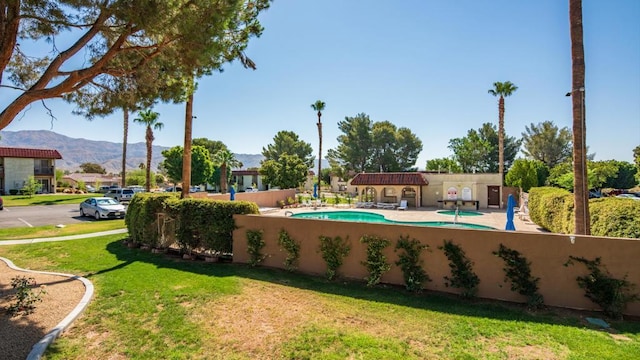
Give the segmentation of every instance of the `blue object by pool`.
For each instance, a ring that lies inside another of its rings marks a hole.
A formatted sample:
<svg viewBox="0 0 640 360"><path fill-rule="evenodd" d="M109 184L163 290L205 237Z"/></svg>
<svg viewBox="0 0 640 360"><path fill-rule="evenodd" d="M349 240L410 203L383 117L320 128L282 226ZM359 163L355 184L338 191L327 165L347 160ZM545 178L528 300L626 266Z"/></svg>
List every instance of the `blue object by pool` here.
<svg viewBox="0 0 640 360"><path fill-rule="evenodd" d="M296 218L317 219L362 222L368 222L390 224L408 225L419 226L448 227L474 229L496 230L493 228L488 226L464 223L457 223L441 221L435 221L413 222L388 220L382 215L373 213L356 211L333 211L331 212L311 212L294 214L290 217Z"/></svg>
<svg viewBox="0 0 640 360"><path fill-rule="evenodd" d="M514 219L514 209L516 205L515 200L513 194L509 194L507 204L507 209L506 214L507 220L505 228L505 230L516 231L515 226L513 221Z"/></svg>
<svg viewBox="0 0 640 360"><path fill-rule="evenodd" d="M482 213L474 211L470 211L460 210L458 212L458 216L462 217L465 216L479 216L483 215ZM443 215L448 215L455 216L456 212L455 210L440 210L436 213Z"/></svg>
<svg viewBox="0 0 640 360"><path fill-rule="evenodd" d="M233 201L235 200L235 190L233 186L230 189L230 200Z"/></svg>

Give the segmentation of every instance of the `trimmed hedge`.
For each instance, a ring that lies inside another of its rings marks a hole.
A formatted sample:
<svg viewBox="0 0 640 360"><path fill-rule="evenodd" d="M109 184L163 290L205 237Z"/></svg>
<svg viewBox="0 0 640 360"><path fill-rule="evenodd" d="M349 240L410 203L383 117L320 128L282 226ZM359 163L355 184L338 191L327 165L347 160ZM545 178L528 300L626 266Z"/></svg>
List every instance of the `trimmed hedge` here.
<svg viewBox="0 0 640 360"><path fill-rule="evenodd" d="M189 252L196 248L218 253L230 253L232 249L232 236L235 225L233 218L233 214L259 214L259 208L255 203L243 201L219 201L204 199L178 199L177 194L169 193L152 194L148 193L138 193L130 202L125 219L125 223L131 240L155 247L159 247L160 234L158 232L158 214L164 214L165 218L173 220L175 224L175 236L182 249Z"/></svg>
<svg viewBox="0 0 640 360"><path fill-rule="evenodd" d="M607 198L594 199L590 201L591 235L598 236L633 238L640 239L640 201L629 199L625 199L613 197Z"/></svg>
<svg viewBox="0 0 640 360"><path fill-rule="evenodd" d="M529 215L532 221L543 228L555 233L569 234L574 232L573 199L573 194L566 190L553 187L539 187L530 189L528 203Z"/></svg>
<svg viewBox="0 0 640 360"><path fill-rule="evenodd" d="M640 238L640 201L613 197L608 198L592 199L589 203L591 235L598 236L633 238ZM530 189L528 202L530 219L543 228L555 233L566 234L574 233L573 194L563 189L548 187L539 187Z"/></svg>

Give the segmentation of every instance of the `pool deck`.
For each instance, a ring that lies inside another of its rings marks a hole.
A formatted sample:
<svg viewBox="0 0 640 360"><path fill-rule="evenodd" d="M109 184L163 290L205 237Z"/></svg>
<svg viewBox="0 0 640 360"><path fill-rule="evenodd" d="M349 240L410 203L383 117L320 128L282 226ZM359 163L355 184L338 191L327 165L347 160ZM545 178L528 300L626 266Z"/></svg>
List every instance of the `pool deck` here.
<svg viewBox="0 0 640 360"><path fill-rule="evenodd" d="M381 214L390 220L403 221L413 221L417 222L426 221L446 221L453 222L455 216L439 214L438 211L443 209L433 207L413 208L409 208L405 210L377 209L350 208L345 206L335 207L330 205L316 208L310 207L287 208L283 209L273 208L261 208L261 214L268 216L285 216L290 212L294 214L303 212L354 211L360 211ZM484 214L480 216L459 216L457 222L484 225L500 230L504 230L506 223L506 210L502 209L481 209L476 212ZM515 215L514 220L516 231L531 232L546 232L528 219L521 219Z"/></svg>

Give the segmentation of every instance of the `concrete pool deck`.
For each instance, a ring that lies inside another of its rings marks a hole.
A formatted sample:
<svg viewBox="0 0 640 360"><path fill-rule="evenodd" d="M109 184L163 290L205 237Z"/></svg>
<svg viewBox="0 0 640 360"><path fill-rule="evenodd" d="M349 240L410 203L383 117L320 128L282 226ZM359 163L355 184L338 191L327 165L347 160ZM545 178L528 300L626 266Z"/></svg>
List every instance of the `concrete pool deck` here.
<svg viewBox="0 0 640 360"><path fill-rule="evenodd" d="M453 222L454 216L450 215L446 215L438 213L439 210L448 210L433 207L413 208L409 208L406 210L399 210L367 208L351 208L344 206L336 207L329 205L314 209L313 207L305 207L278 209L279 208L266 208L260 209L262 215L269 216L285 216L290 212L294 214L306 212L351 211L359 211L380 214L389 220L422 222L420 221L442 221ZM506 210L502 209L482 209L477 211L483 215L479 216L459 216L457 221L463 223L475 224L487 226L500 230L504 230L506 223ZM529 232L546 232L536 224L527 219L521 219L515 215L514 220L516 231Z"/></svg>

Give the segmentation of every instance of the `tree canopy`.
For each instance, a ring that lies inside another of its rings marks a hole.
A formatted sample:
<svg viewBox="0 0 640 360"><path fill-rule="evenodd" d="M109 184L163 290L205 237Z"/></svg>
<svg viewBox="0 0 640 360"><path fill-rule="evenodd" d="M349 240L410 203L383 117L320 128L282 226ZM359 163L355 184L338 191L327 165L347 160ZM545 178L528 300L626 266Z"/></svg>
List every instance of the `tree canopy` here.
<svg viewBox="0 0 640 360"><path fill-rule="evenodd" d="M523 192L528 192L530 188L544 185L544 181L548 173L548 169L544 163L538 160L522 159L516 159L506 175L505 180L505 184L508 186L512 186L519 187Z"/></svg>
<svg viewBox="0 0 640 360"><path fill-rule="evenodd" d="M70 101L78 100L72 94L88 86L97 94L107 89L113 95L122 84L118 79L128 77L138 84L144 83L140 77L162 85L152 87L156 98L158 88L178 91L165 97L175 99L183 92L176 90L185 87L175 83L187 78L198 77L220 69L221 64L238 58L245 64L250 62L243 53L250 37L260 35L262 28L257 18L259 13L269 7L269 0L169 1L146 1L142 7L137 2L123 1L52 1L0 1L2 20L0 43L0 74L6 73L12 85L7 86L0 77L0 86L17 94L0 114L0 129L4 128L32 102L63 96ZM24 45L49 43L50 49ZM84 94L89 97L92 91L87 88ZM70 41L51 41L58 38L64 38ZM84 61L77 61L79 57L84 57ZM62 48L58 48L63 44L70 44Z"/></svg>
<svg viewBox="0 0 640 360"><path fill-rule="evenodd" d="M210 157L209 151L204 146L194 145L191 152L191 183L187 186L203 184L210 182L214 172L214 165ZM168 178L175 183L182 181L183 157L183 146L175 146L162 152L164 159L162 165L166 172Z"/></svg>
<svg viewBox="0 0 640 360"><path fill-rule="evenodd" d="M83 173L89 173L106 174L106 172L105 168L98 164L96 163L86 162L79 165L79 166Z"/></svg>
<svg viewBox="0 0 640 360"><path fill-rule="evenodd" d="M273 160L277 162L285 154L298 156L308 168L312 168L315 158L312 154L312 149L311 144L300 140L298 135L292 131L287 131L283 130L278 132L273 139L273 143L268 145L265 149L263 146L262 154L265 158L265 160Z"/></svg>
<svg viewBox="0 0 640 360"><path fill-rule="evenodd" d="M495 125L490 123L484 123L480 129L476 130L472 129L468 131L467 136L462 138L454 138L449 141L449 147L454 153L454 159L459 163L462 168L463 172L469 173L474 171L484 173L497 173L499 169L498 136ZM521 141L514 137L504 136L504 168L509 170L521 146Z"/></svg>
<svg viewBox="0 0 640 360"><path fill-rule="evenodd" d="M306 180L309 168L296 154L292 155L284 153L276 160L270 159L263 161L260 170L260 174L264 176L266 182L273 186L279 187L283 189L296 188Z"/></svg>
<svg viewBox="0 0 640 360"><path fill-rule="evenodd" d="M566 127L560 129L551 121L545 121L536 125L525 126L526 132L522 133L523 149L524 155L528 158L541 161L546 164L547 167L551 168L572 158L572 132Z"/></svg>
<svg viewBox="0 0 640 360"><path fill-rule="evenodd" d="M372 122L367 114L361 113L353 117L345 117L345 120L338 123L338 129L344 133L338 136L338 147L328 150L328 157L332 164L339 164L344 168L344 172L380 172L387 172L410 171L414 170L418 155L422 150L422 141L409 129L405 127L397 128L391 121Z"/></svg>
<svg viewBox="0 0 640 360"><path fill-rule="evenodd" d="M427 160L426 164L425 169L429 171L436 171L444 173L462 173L462 168L454 159L450 158L437 158L435 159Z"/></svg>

